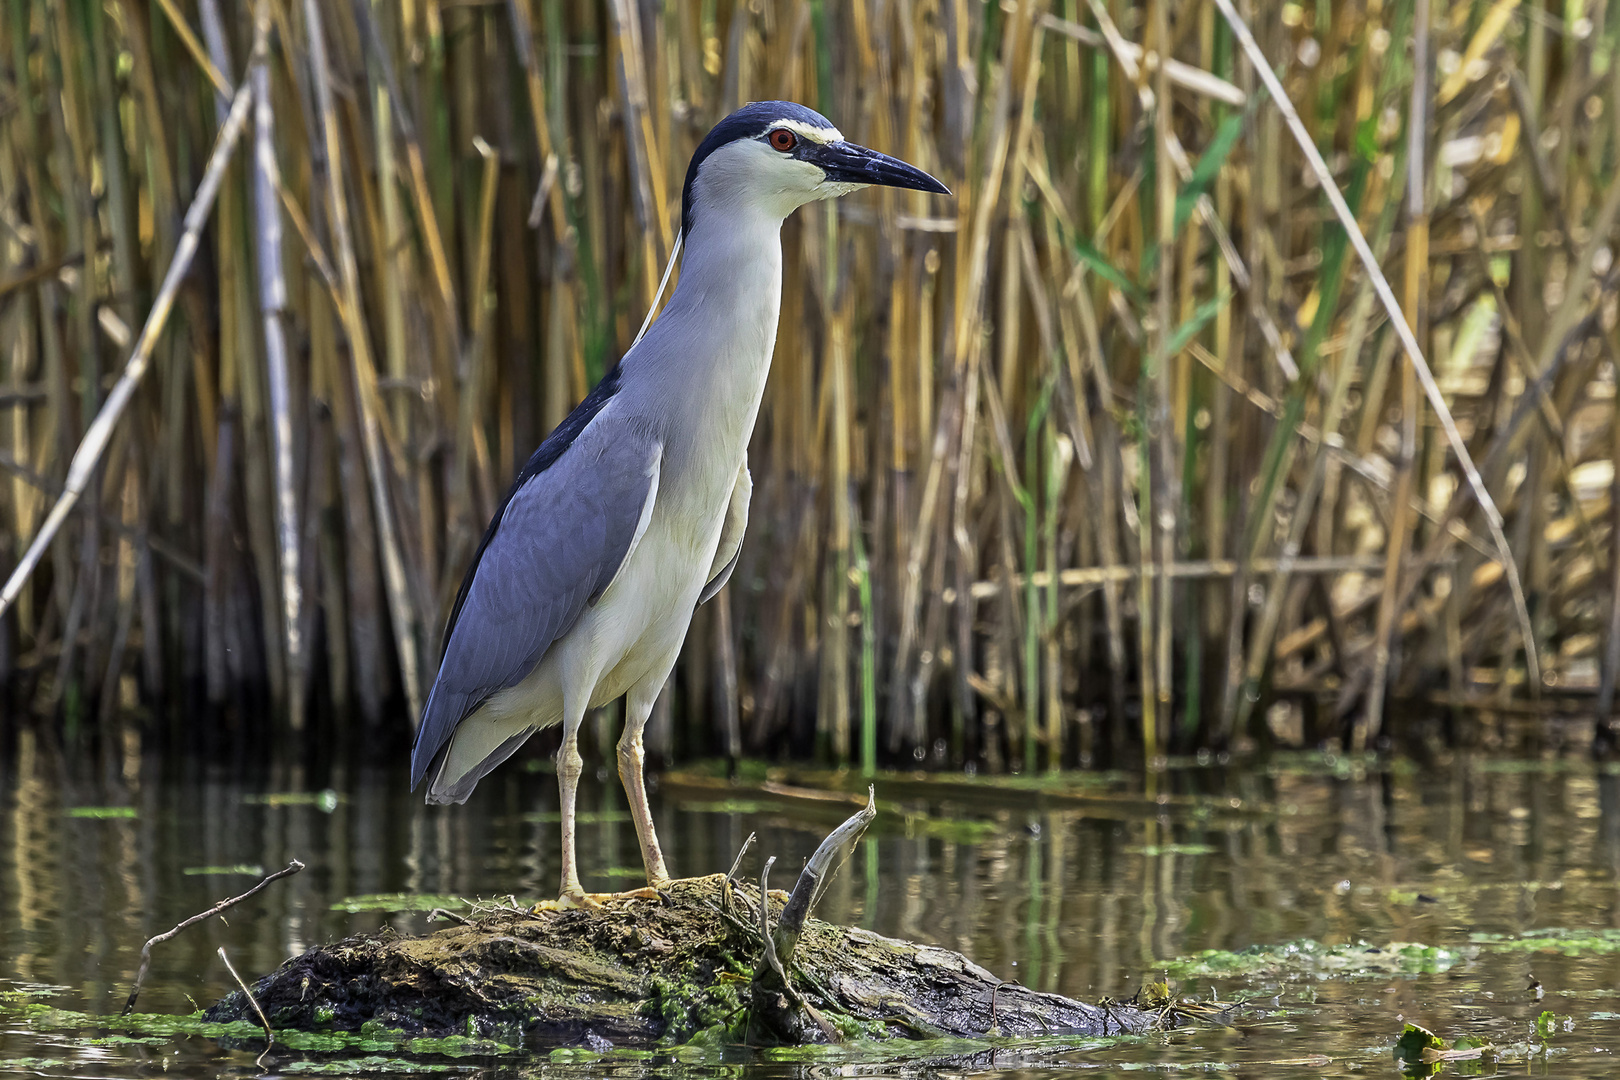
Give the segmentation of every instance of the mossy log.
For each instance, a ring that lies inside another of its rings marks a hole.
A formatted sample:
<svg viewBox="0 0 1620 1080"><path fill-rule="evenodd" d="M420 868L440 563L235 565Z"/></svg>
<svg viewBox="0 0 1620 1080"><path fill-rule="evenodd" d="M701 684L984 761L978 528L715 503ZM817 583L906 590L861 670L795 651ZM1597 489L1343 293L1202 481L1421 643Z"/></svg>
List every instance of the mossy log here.
<svg viewBox="0 0 1620 1080"><path fill-rule="evenodd" d="M424 936L400 936L388 930L313 948L258 981L252 992L276 1028L355 1030L372 1023L423 1035L468 1034L524 1045L649 1046L687 1041L706 1032L737 1042L792 1043L858 1038L992 1037L1066 1033L1105 1035L1139 1032L1163 1023L1160 1013L1120 1004L1093 1005L1005 982L958 953L806 918L785 968L791 986L773 990L761 977L758 889L716 876L676 882L661 900L614 901L597 910L528 913L500 911ZM209 1010L210 1020L254 1019L247 999L238 991ZM779 923L787 898L770 892L772 925Z"/></svg>

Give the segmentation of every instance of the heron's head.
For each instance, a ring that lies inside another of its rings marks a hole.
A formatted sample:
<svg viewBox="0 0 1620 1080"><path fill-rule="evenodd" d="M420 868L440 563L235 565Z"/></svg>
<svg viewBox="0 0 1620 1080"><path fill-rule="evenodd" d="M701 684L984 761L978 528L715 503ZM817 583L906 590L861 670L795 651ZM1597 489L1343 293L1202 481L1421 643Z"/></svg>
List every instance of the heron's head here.
<svg viewBox="0 0 1620 1080"><path fill-rule="evenodd" d="M949 189L925 172L897 159L850 142L821 114L790 101L766 101L747 104L717 124L707 135L694 154L686 176L683 198L683 226L688 229L707 214L726 215L752 211L781 219L806 203L842 195L871 184L950 195Z"/></svg>

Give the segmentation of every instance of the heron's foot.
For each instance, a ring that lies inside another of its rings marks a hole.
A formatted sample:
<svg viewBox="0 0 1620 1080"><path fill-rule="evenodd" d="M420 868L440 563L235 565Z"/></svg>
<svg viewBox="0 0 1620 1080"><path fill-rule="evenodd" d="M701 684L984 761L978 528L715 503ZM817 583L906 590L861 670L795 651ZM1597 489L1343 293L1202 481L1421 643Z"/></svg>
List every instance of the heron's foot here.
<svg viewBox="0 0 1620 1080"><path fill-rule="evenodd" d="M555 900L541 901L534 906L533 913L568 911L573 910L600 910L610 904L641 900L661 900L660 892L651 887L612 893L589 893L582 891L565 891Z"/></svg>

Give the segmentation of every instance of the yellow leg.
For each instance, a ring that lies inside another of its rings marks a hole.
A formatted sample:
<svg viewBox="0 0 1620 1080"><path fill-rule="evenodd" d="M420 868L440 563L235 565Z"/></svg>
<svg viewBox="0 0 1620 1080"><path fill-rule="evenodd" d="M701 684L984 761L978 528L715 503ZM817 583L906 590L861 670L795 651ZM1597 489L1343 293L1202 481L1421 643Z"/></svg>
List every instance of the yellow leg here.
<svg viewBox="0 0 1620 1080"><path fill-rule="evenodd" d="M671 880L656 833L644 785L644 751L642 734L656 698L663 685L663 680L644 683L628 695L626 723L617 750L619 772L637 834L649 886L655 889L667 887Z"/></svg>
<svg viewBox="0 0 1620 1080"><path fill-rule="evenodd" d="M557 760L561 808L561 856L562 864L559 903L565 906L593 906L584 892L578 874L575 833L577 785L582 772L583 762L577 747L578 719L565 723L563 737Z"/></svg>
<svg viewBox="0 0 1620 1080"><path fill-rule="evenodd" d="M578 873L576 833L577 786L583 770L583 761L577 747L577 734L583 715L565 720L562 742L557 759L561 809L561 881L559 897L555 902L543 901L535 906L535 911L562 910L573 908L597 908L610 901L638 899L658 899L658 893L651 887L627 892L595 894L584 892ZM646 797L640 782L639 753L633 790L639 797L640 814L646 815ZM647 833L642 832L642 817L637 817L637 826L645 854ZM633 814L639 804L633 795L631 800ZM657 852L656 837L652 837L653 851ZM639 727L635 746L640 750ZM660 880L667 883L668 877L665 873ZM661 854L657 866L662 867ZM621 771L623 747L621 742Z"/></svg>

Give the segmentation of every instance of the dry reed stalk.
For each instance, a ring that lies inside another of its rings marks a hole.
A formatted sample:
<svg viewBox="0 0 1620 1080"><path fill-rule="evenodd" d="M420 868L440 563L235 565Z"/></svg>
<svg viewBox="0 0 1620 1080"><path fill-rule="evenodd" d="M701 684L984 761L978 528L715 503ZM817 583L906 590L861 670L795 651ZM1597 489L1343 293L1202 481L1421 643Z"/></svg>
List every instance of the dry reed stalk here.
<svg viewBox="0 0 1620 1080"><path fill-rule="evenodd" d="M1503 565L1519 623L1531 684L1540 683L1540 668L1535 640L1517 569L1503 529L1503 519L1473 461L1412 330L1402 316L1400 306L1323 159L1248 28L1228 0L1215 0L1267 88L1323 189L1375 287L1413 369L1487 521Z"/></svg>
<svg viewBox="0 0 1620 1080"><path fill-rule="evenodd" d="M1133 13L1093 4L688 7L651 11L620 3L378 8L361 0L323 11L338 139L329 143L314 70L297 59L307 7L272 2L268 17L288 47L266 57L274 193L305 254L283 265L282 350L269 344L248 243L263 253L251 203L222 188L215 274L189 278L175 332L152 353L153 385L105 448L95 510L19 602L8 677L64 718L112 716L133 682L144 704L204 675L234 711L243 684L297 682L287 630L301 633L312 700L353 701L369 723L399 691L392 579L425 624L449 601L499 481L633 338L669 240L680 165L730 99L782 95L821 108L855 138L931 169L961 191L954 205L895 192L844 200L833 245L815 216L787 223L780 346L755 442L756 517L724 620L701 613L672 706L691 752L774 746L820 713L849 756L858 713L863 766L914 751L984 768L1134 756L1145 733L1124 712L1130 686L1151 677L1154 739L1166 751L1261 738L1268 691L1366 698L1384 596L1390 702L1439 677L1463 700L1479 686L1522 695L1497 567L1506 536L1555 678L1614 682L1601 642L1609 611L1612 506L1591 486L1587 463L1613 442L1601 323L1618 276L1593 264L1613 231L1611 158L1620 82L1593 64L1606 29L1582 41L1517 29L1508 2L1437 7L1435 45L1473 59L1428 90L1406 86L1410 6L1256 4L1251 24L1284 68L1270 81L1212 8L1165 0ZM111 356L177 247L184 191L202 172L188 153L216 127L208 103L230 73L228 32L254 11L244 0L201 0L196 33L166 0L157 23L132 0L103 9L37 0L9 8L0 30L20 108L0 116L0 438L7 452L0 519L31 534L62 476ZM1477 493L1441 438L1414 438L1402 498L1397 382L1426 389L1381 308L1334 292L1315 173L1294 126L1260 100L1291 92L1309 142L1350 152L1335 176L1380 253L1403 155L1386 115L1433 111L1429 216L1433 373L1502 512L1502 538L1460 522ZM293 429L299 612L289 620L277 416ZM344 341L381 342L378 376ZM1494 300L1501 338L1477 333Z"/></svg>
<svg viewBox="0 0 1620 1080"><path fill-rule="evenodd" d="M319 4L305 0L304 15L310 50L310 62L324 143L330 220L344 294L340 315L345 326L358 392L358 408L378 538L380 542L384 582L401 675L413 727L420 720L422 687L415 636L415 620L406 584L404 564L390 504L388 472L392 469L384 455L376 395L376 375L361 307L357 265L348 225L347 196L343 189L340 146Z"/></svg>
<svg viewBox="0 0 1620 1080"><path fill-rule="evenodd" d="M305 701L305 662L301 619L300 532L294 456L295 425L293 420L288 358L283 323L288 294L282 271L282 232L279 203L275 193L277 170L274 147L274 116L271 103L267 51L269 32L269 0L257 0L255 11L255 46L249 68L255 97L255 128L253 190L255 206L257 262L271 417L272 448L274 454L280 588L288 670L288 703L290 724L294 731L303 730Z"/></svg>
<svg viewBox="0 0 1620 1080"><path fill-rule="evenodd" d="M0 616L11 607L47 547L88 486L118 420L129 403L138 384L150 364L152 350L170 314L179 285L199 245L202 228L222 182L227 164L245 127L252 98L252 88L245 82L237 91L210 157L208 168L187 213L181 240L128 362L73 455L63 492L0 592Z"/></svg>

